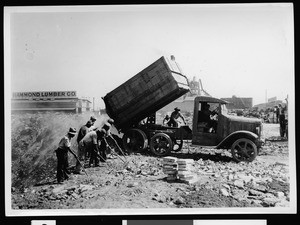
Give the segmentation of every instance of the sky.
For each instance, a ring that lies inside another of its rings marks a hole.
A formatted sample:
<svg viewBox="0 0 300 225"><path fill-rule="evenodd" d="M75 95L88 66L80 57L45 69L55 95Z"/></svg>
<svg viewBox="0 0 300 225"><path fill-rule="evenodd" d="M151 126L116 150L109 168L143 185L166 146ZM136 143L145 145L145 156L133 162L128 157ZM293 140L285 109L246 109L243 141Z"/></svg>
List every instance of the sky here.
<svg viewBox="0 0 300 225"><path fill-rule="evenodd" d="M78 97L95 98L95 108L104 108L102 97L162 56L169 57L173 55L185 75L191 80L195 77L201 79L204 89L214 97L223 98L235 96L240 97L253 97L253 105L266 102L266 99L274 97L282 101L288 94L290 99L294 94L294 42L293 5L288 3L266 4L197 4L191 5L103 6L5 7L5 60L5 78L9 83L9 92L36 91L76 91Z"/></svg>

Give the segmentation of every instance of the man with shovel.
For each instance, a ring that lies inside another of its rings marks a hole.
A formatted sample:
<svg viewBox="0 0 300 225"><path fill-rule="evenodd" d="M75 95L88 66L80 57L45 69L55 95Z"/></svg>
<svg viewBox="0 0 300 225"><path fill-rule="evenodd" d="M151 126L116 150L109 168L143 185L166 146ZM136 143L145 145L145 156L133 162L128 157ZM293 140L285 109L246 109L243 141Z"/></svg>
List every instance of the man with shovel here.
<svg viewBox="0 0 300 225"><path fill-rule="evenodd" d="M75 173L78 174L82 174L81 172L82 166L84 163L84 153L88 151L88 152L92 153L91 154L89 162L89 166L92 166L92 164L95 166L99 166L99 161L98 156L100 156L100 160L101 159L101 155L99 155L99 147L98 149L99 143L104 135L105 131L105 130L100 129L102 130L91 131L87 133L79 143L78 146L78 157L79 159L76 164Z"/></svg>
<svg viewBox="0 0 300 225"><path fill-rule="evenodd" d="M55 150L57 158L57 181L60 185L65 179L66 181L69 177L68 175L69 173L67 169L68 165L68 152L74 153L70 148L71 146L71 140L76 134L76 129L74 128L70 128L68 133L60 140L58 148Z"/></svg>

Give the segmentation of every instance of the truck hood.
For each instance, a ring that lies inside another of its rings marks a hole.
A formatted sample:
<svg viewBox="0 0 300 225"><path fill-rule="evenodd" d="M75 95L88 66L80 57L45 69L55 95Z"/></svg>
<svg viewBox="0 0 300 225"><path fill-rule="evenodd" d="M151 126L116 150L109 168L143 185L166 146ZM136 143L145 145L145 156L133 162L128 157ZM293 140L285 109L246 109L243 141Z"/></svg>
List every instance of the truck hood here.
<svg viewBox="0 0 300 225"><path fill-rule="evenodd" d="M257 118L250 118L241 116L237 116L231 115L225 114L227 115L223 115L229 119L229 120L238 122L251 123L262 123L262 120Z"/></svg>

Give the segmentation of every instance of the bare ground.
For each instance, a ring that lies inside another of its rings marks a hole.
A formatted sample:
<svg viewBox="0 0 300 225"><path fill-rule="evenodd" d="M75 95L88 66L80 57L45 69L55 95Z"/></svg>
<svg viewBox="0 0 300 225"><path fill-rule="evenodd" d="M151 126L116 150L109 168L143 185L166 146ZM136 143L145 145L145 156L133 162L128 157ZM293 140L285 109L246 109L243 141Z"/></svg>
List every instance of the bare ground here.
<svg viewBox="0 0 300 225"><path fill-rule="evenodd" d="M252 163L237 163L232 160L230 152L223 150L204 149L199 147L192 147L186 142L182 151L171 155L178 158L190 158L195 159L191 170L197 178L196 182L186 183L180 181L168 182L163 171L162 158L155 157L147 152L127 155L124 159L129 163L125 164L118 157L110 159L99 167L86 168L87 175L78 175L72 174L70 179L62 184L55 184L55 173L43 179L36 184L20 189L12 186L12 209L84 209L159 208L198 208L247 207L288 207L290 202L289 157L288 142L279 138L279 129L278 124L265 124L265 137L273 141L266 141L257 158Z"/></svg>

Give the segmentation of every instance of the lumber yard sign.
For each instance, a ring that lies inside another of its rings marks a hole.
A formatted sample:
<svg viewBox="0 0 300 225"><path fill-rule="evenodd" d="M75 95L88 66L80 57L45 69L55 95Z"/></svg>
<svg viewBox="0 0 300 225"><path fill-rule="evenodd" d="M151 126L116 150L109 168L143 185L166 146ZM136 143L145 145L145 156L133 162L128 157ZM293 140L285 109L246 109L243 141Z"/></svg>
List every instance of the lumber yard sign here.
<svg viewBox="0 0 300 225"><path fill-rule="evenodd" d="M76 91L43 91L39 92L13 92L12 95L12 99L31 99L48 98L55 98L53 99L60 98L77 98L76 93Z"/></svg>

